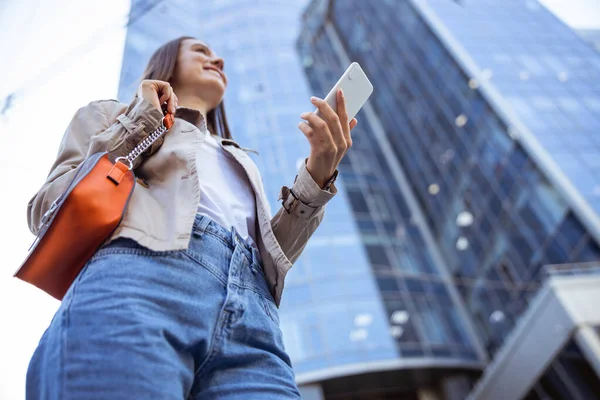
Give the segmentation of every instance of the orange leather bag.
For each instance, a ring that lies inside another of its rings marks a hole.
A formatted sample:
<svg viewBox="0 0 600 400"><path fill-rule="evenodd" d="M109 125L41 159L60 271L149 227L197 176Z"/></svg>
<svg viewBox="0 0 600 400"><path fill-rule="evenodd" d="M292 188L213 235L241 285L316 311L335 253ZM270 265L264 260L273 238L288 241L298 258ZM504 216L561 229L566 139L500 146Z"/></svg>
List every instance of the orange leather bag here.
<svg viewBox="0 0 600 400"><path fill-rule="evenodd" d="M78 166L76 174L65 192L57 198L42 218L39 233L26 259L14 276L43 290L55 298L61 300L81 270L87 262L118 226L124 214L135 185L135 176L133 170L133 161L171 128L174 122L173 114L167 114L163 119L161 126L140 143L125 157L118 157L114 163L109 160L108 153L96 153L87 158Z"/></svg>

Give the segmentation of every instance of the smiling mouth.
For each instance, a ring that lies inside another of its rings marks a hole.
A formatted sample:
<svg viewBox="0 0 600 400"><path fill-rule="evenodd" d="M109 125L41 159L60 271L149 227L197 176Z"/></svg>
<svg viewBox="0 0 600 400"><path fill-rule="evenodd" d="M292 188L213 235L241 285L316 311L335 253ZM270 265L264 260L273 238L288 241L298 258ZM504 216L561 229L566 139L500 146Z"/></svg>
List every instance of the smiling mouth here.
<svg viewBox="0 0 600 400"><path fill-rule="evenodd" d="M211 73L212 73L217 76L222 80L224 80L221 74L217 71L213 69L206 69Z"/></svg>

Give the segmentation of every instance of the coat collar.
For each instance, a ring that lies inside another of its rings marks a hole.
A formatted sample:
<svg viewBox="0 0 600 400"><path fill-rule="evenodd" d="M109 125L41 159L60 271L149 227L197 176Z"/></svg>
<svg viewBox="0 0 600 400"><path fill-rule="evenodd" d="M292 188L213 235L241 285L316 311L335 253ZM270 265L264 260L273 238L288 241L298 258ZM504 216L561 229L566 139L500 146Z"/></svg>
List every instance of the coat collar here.
<svg viewBox="0 0 600 400"><path fill-rule="evenodd" d="M184 107L178 107L176 110L175 117L180 118L192 124L197 127L200 131L204 131L208 132L219 142L221 146L228 145L232 145L245 152L250 152L254 153L258 155L259 153L255 150L247 148L241 147L238 143L233 140L229 139L224 139L217 135L213 135L209 132L206 121L203 115L198 110L190 108Z"/></svg>
<svg viewBox="0 0 600 400"><path fill-rule="evenodd" d="M206 121L204 117L199 110L194 109L185 107L178 107L176 110L175 117L180 118L190 123L195 126L202 131L207 129L207 125Z"/></svg>

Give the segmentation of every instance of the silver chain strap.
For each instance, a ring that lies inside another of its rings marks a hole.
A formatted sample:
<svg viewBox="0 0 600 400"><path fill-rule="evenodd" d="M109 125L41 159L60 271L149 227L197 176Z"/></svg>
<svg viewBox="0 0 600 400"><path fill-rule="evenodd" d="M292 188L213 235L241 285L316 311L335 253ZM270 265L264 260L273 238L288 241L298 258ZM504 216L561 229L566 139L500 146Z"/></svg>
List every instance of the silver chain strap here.
<svg viewBox="0 0 600 400"><path fill-rule="evenodd" d="M118 157L114 162L126 160L130 171L133 169L133 162L138 156L142 154L158 140L168 129L164 123L164 118L163 118L159 127L148 135L145 139L134 148L127 156L123 157Z"/></svg>
<svg viewBox="0 0 600 400"><path fill-rule="evenodd" d="M168 129L165 125L165 118L163 118L159 127L149 134L150 135L140 143L125 157L118 157L115 161L115 163L119 161L126 161L128 165L129 170L133 170L133 162L138 156L142 154L164 134ZM37 230L41 230L44 225L49 221L58 207L64 194L64 193L56 199L42 217Z"/></svg>

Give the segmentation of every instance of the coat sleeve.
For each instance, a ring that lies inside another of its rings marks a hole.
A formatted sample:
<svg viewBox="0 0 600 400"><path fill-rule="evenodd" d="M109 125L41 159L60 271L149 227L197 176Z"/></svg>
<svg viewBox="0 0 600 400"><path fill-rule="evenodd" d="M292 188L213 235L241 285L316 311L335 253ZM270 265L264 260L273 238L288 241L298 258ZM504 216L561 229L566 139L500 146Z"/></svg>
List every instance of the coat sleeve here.
<svg viewBox="0 0 600 400"><path fill-rule="evenodd" d="M320 224L324 216L326 203L338 192L333 182L328 190L321 189L307 170L305 161L301 166L291 189L285 186L281 188L279 199L283 201L282 205L271 221L271 225L277 240L288 259L292 264L299 258L309 239Z"/></svg>
<svg viewBox="0 0 600 400"><path fill-rule="evenodd" d="M99 152L109 151L111 159L128 154L134 147L160 125L163 116L160 110L156 109L152 104L141 98L136 97L126 110L124 105L112 100L92 102L77 111L67 128L60 144L57 157L42 187L30 200L27 207L27 214L29 230L37 236L41 219L53 202L57 198L65 191L75 174L75 170L89 155ZM158 150L159 146L154 146L134 163L134 169L147 157Z"/></svg>

